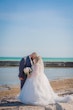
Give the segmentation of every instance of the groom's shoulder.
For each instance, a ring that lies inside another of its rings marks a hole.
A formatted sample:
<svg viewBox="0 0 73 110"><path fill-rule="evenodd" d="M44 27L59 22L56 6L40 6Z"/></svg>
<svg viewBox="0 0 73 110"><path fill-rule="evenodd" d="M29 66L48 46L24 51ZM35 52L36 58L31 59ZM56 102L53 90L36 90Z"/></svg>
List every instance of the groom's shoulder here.
<svg viewBox="0 0 73 110"><path fill-rule="evenodd" d="M25 56L21 58L20 62L26 61L27 58L29 58L29 56Z"/></svg>
<svg viewBox="0 0 73 110"><path fill-rule="evenodd" d="M22 57L19 63L19 65L23 65L26 61L26 57Z"/></svg>

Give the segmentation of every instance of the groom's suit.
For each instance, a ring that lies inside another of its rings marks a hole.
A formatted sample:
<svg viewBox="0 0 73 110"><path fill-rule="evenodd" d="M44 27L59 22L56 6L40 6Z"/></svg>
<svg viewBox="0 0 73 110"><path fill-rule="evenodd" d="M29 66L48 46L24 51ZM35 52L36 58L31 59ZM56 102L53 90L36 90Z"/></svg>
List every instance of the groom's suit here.
<svg viewBox="0 0 73 110"><path fill-rule="evenodd" d="M22 78L24 80L21 80L21 90L26 80L27 76L24 72L23 73L24 68L29 67L31 68L32 66L31 59L28 55L26 58L22 58L19 65L19 76L18 74L19 78Z"/></svg>

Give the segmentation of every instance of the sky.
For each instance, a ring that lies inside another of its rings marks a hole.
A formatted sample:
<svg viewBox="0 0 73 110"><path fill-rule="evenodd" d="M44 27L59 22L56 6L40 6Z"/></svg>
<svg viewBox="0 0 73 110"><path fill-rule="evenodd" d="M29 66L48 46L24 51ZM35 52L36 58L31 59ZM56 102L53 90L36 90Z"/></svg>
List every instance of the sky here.
<svg viewBox="0 0 73 110"><path fill-rule="evenodd" d="M8 56L13 57L19 57L23 56L28 55L33 52L37 52L40 56L45 57L73 57L73 0L0 0L0 57Z"/></svg>

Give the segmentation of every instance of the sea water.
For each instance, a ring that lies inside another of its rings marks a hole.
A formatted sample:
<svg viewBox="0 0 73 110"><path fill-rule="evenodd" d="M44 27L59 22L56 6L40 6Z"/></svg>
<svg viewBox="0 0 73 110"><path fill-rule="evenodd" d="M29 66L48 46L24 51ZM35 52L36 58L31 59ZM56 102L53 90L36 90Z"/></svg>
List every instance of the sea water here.
<svg viewBox="0 0 73 110"><path fill-rule="evenodd" d="M21 83L20 82L18 76L19 72L19 68L17 67L0 67L0 85L14 84L13 85ZM63 79L64 77L64 79L67 78L73 78L73 68L45 68L45 74L49 80ZM73 62L73 58L43 58L42 57L43 61L55 62L59 62L57 61L62 62ZM21 59L21 57L0 57L0 61L20 61Z"/></svg>
<svg viewBox="0 0 73 110"><path fill-rule="evenodd" d="M56 62L73 62L73 58L54 58L42 57L43 61ZM0 57L0 61L20 61L21 59L21 57Z"/></svg>
<svg viewBox="0 0 73 110"><path fill-rule="evenodd" d="M17 67L1 67L0 70L0 85L15 85L20 83L18 76L19 72L19 68ZM45 68L44 72L48 79L49 80L55 80L60 79L73 78L73 68Z"/></svg>

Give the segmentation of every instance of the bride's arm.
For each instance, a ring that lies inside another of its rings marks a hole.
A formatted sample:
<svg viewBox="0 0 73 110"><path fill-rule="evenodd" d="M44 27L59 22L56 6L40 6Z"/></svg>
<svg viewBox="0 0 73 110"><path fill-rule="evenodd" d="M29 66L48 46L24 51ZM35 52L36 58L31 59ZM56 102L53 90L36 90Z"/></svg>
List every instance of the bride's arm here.
<svg viewBox="0 0 73 110"><path fill-rule="evenodd" d="M33 70L31 74L31 77L38 76L36 75L40 74L39 69L39 65L37 64L35 64Z"/></svg>
<svg viewBox="0 0 73 110"><path fill-rule="evenodd" d="M39 71L39 67L36 63L33 68L33 69L32 73L28 74L27 78L28 76L28 78L35 77L38 75Z"/></svg>
<svg viewBox="0 0 73 110"><path fill-rule="evenodd" d="M27 77L30 78L31 76L31 74L28 74Z"/></svg>
<svg viewBox="0 0 73 110"><path fill-rule="evenodd" d="M44 65L42 60L41 59L41 63L34 64L33 70L32 73L27 77L31 78L29 77L34 77L35 75L35 77L44 72Z"/></svg>

